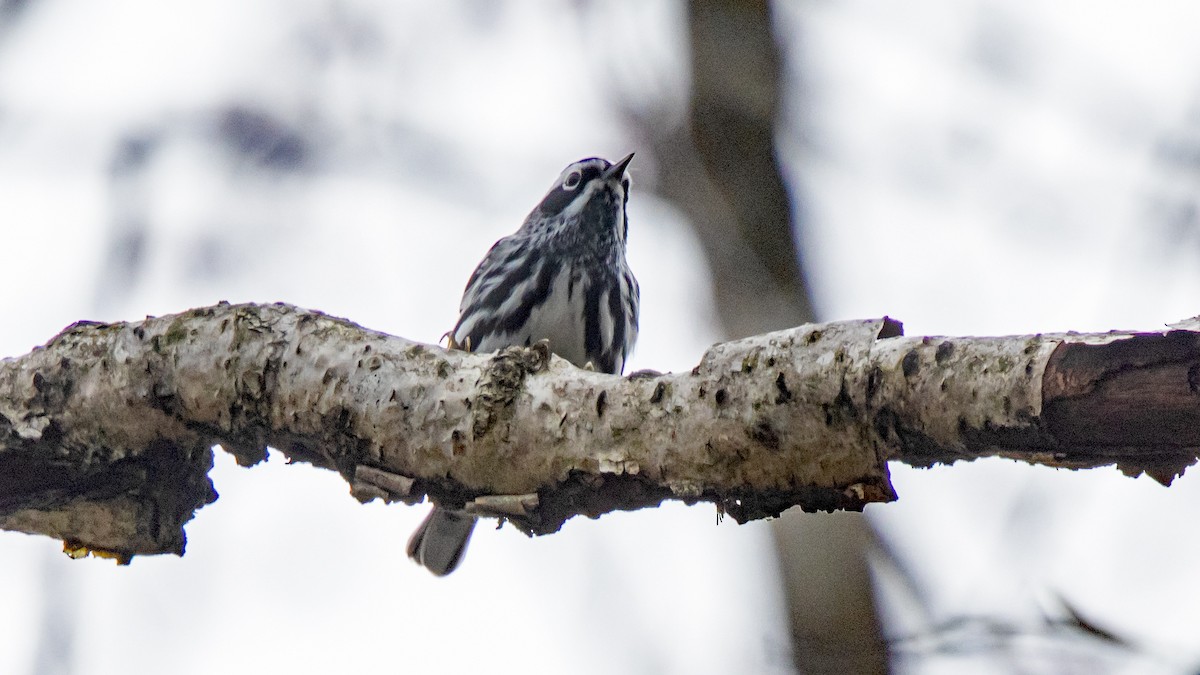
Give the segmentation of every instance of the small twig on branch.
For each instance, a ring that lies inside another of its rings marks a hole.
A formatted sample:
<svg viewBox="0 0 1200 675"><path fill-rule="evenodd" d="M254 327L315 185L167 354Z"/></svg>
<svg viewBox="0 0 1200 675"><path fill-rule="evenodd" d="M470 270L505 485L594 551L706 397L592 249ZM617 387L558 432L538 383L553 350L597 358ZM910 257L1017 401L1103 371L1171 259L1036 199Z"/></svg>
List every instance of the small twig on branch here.
<svg viewBox="0 0 1200 675"><path fill-rule="evenodd" d="M656 505L665 499L712 502L739 522L776 515L792 505L811 510L854 509L895 498L886 464L893 459L920 465L997 455L1057 466L1088 467L1115 463L1128 473L1146 471L1165 484L1193 461L1200 442L1200 326L1194 321L1166 332L1020 336L1003 338L906 338L892 319L810 325L713 346L691 373L614 376L578 369L550 354L546 344L483 355L444 349L368 331L350 322L286 305L221 305L133 323L77 323L26 356L0 361L0 528L59 537L71 547L110 551L121 557L184 550L183 526L197 509L217 498L208 476L217 443L248 465L263 459L268 444L296 460L339 471L358 498L417 503L426 495L444 505L504 518L530 534L553 533L569 517Z"/></svg>

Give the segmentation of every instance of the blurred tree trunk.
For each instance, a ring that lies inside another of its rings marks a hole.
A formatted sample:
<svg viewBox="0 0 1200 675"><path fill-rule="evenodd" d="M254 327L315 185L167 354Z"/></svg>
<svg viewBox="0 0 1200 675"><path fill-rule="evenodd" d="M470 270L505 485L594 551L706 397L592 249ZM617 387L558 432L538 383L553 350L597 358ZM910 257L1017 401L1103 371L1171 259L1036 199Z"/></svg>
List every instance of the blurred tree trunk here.
<svg viewBox="0 0 1200 675"><path fill-rule="evenodd" d="M795 188L789 191L782 178L774 144L784 79L769 6L764 1L693 0L687 4L692 87L686 124L665 134L643 123L641 130L662 169L658 178L661 193L687 215L699 238L713 276L714 295L726 338L735 338L802 324L815 318L798 244L800 199ZM803 514L792 511L775 522L774 531L790 614L795 664L799 672L888 672L887 657L874 600L866 554L875 535L861 514Z"/></svg>
<svg viewBox="0 0 1200 675"><path fill-rule="evenodd" d="M790 200L775 153L773 138L779 106L781 70L766 3L702 0L690 3L692 86L688 124L668 135L650 138L660 167L670 167L658 176L663 195L686 213L699 238L713 273L715 297L726 337L736 338L813 321L814 314L793 228L793 213L800 210Z"/></svg>

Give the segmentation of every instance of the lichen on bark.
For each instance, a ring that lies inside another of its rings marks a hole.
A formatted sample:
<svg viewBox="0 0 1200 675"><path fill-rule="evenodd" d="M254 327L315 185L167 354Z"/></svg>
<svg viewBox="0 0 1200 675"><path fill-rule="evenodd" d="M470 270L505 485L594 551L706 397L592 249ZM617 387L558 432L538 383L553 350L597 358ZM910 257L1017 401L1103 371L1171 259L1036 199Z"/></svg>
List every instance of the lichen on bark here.
<svg viewBox="0 0 1200 675"><path fill-rule="evenodd" d="M553 533L569 517L656 505L662 500L707 501L740 522L772 516L795 505L807 510L855 509L896 498L887 473L889 459L920 465L993 455L1073 467L1116 463L1127 472L1144 470L1167 482L1195 458L1200 349L1195 325L1160 333L1016 336L1004 338L903 337L899 323L888 319L809 325L713 346L691 372L643 372L624 377L581 370L550 354L550 344L477 355L388 336L324 314L284 305L221 305L118 325L79 322L28 355L0 361L0 528L40 533L127 558L133 554L183 551L183 527L194 511L217 498L208 476L216 443L248 465L263 459L268 445L295 459L340 472L357 498L415 503L426 497L445 505L507 519L528 534Z"/></svg>

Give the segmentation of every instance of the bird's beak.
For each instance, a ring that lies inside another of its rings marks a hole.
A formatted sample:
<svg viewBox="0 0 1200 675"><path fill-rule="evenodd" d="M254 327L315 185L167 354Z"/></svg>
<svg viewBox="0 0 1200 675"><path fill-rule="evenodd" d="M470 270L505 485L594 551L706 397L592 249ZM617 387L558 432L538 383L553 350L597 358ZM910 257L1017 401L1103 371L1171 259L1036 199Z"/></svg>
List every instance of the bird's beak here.
<svg viewBox="0 0 1200 675"><path fill-rule="evenodd" d="M626 168L631 161L635 153L631 153L612 165L604 172L603 177L606 180L612 178L620 179L624 174Z"/></svg>

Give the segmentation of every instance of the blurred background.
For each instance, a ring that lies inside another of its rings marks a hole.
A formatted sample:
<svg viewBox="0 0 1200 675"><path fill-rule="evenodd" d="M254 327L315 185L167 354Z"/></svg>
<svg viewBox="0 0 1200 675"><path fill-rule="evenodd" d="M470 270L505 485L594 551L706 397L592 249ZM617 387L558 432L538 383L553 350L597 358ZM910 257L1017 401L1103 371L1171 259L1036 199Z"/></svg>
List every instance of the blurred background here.
<svg viewBox="0 0 1200 675"><path fill-rule="evenodd" d="M1200 6L1190 2L980 0L638 1L209 0L201 4L139 0L0 0L0 357L23 354L75 320L135 320L221 301L290 302L428 343L453 325L465 279L493 241L514 230L570 161L635 153L628 256L642 286L642 338L628 369L690 370L710 343L810 321L895 316L914 334L978 335L1158 327L1200 312ZM773 523L721 524L709 504L572 520L556 535L534 539L481 527L459 572L437 580L404 559L404 544L427 508L357 504L338 475L272 460L245 470L219 451L213 478L221 498L189 523L186 557L71 561L48 539L0 532L0 673L498 672L543 673L1039 672L1196 673L1200 666L1200 539L1192 534L1200 489L1190 473L1169 489L1107 469L1073 473L992 460L926 470L892 466L900 501L858 514L788 514Z"/></svg>

